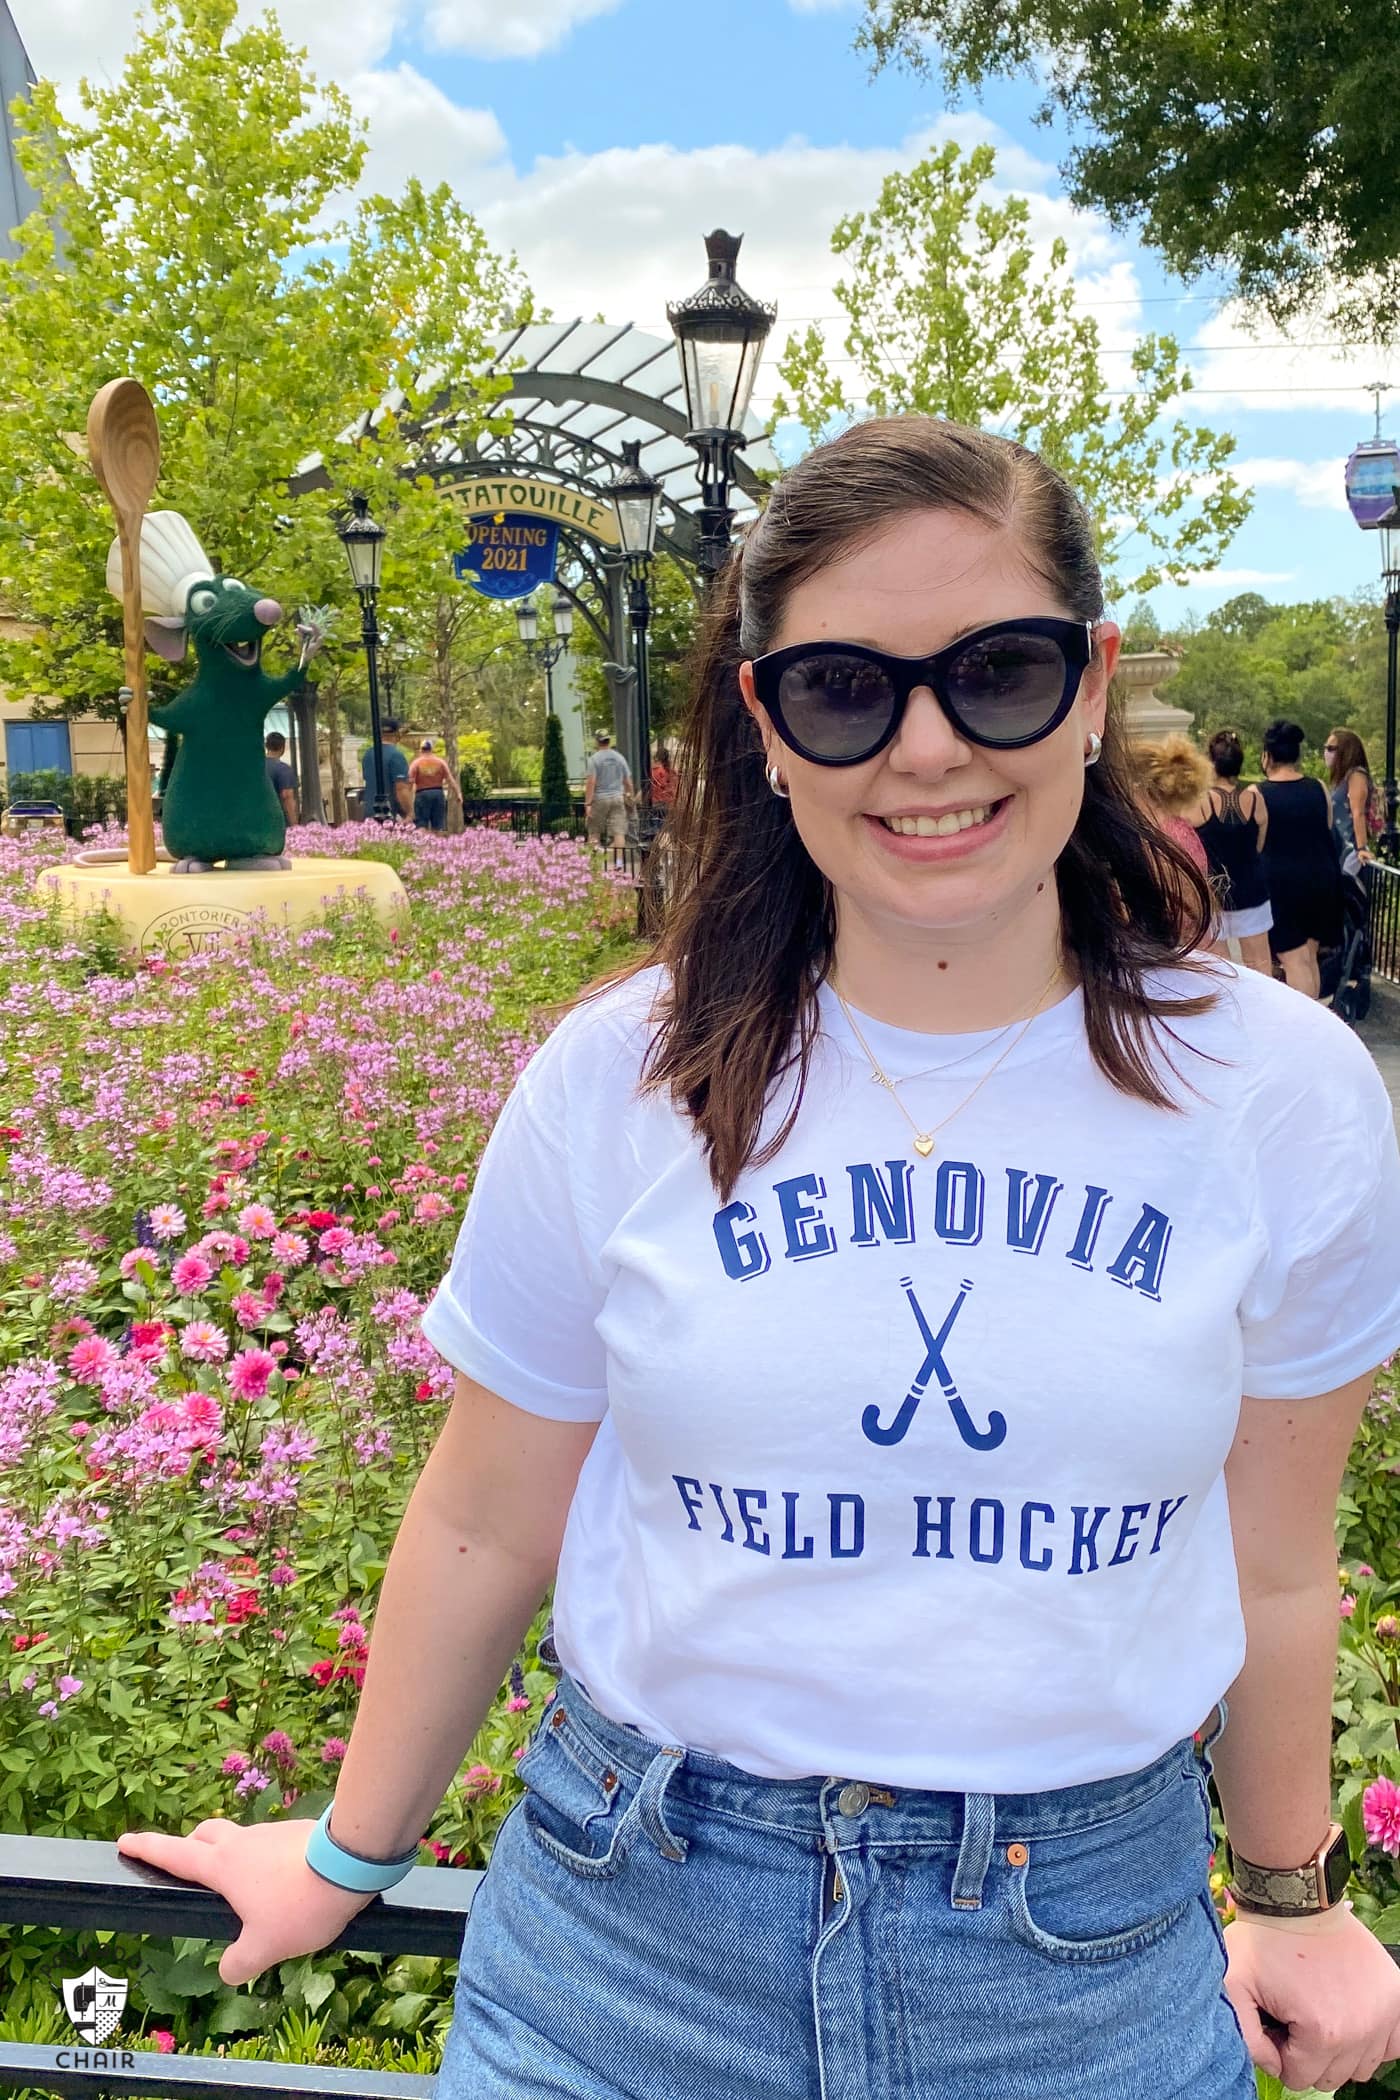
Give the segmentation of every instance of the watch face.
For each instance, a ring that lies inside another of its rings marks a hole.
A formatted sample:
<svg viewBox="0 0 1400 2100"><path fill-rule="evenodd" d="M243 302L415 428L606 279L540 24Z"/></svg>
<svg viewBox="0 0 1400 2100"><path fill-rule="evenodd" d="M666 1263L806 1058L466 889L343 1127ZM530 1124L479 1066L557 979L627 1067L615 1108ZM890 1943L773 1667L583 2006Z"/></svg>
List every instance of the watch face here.
<svg viewBox="0 0 1400 2100"><path fill-rule="evenodd" d="M1322 1863L1325 1890L1329 1907L1340 1904L1348 1886L1351 1875L1351 1866L1348 1846L1344 1834L1339 1834L1326 1854Z"/></svg>

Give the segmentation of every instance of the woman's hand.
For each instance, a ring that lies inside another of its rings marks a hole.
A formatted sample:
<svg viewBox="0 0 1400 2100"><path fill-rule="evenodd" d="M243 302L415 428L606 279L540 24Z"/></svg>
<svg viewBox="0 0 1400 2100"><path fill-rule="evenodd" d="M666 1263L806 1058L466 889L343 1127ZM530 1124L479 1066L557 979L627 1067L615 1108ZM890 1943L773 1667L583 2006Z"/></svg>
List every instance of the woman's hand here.
<svg viewBox="0 0 1400 2100"><path fill-rule="evenodd" d="M373 1896L333 1887L305 1863L305 1851L313 1825L304 1819L244 1826L220 1817L202 1821L187 1837L151 1832L125 1832L116 1840L121 1857L140 1860L220 1893L237 1913L243 1929L219 1960L219 1976L228 1985L244 1985L278 1962L322 1949L337 1937Z"/></svg>
<svg viewBox="0 0 1400 2100"><path fill-rule="evenodd" d="M1293 2091L1333 2091L1351 2079L1365 2084L1380 2066L1400 2056L1400 1966L1348 1908L1292 1928L1241 1913L1225 1931L1228 1965L1225 1987L1254 2061ZM1265 2019L1288 2032L1279 2035L1262 2024Z"/></svg>

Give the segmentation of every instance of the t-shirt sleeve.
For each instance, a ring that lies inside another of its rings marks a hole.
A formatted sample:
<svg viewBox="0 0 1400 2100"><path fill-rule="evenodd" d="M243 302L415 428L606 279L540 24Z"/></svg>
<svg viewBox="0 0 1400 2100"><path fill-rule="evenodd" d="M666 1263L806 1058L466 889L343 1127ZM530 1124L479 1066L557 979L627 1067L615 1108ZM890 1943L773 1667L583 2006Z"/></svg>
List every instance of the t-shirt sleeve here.
<svg viewBox="0 0 1400 2100"><path fill-rule="evenodd" d="M1256 1145L1261 1219L1266 1245L1240 1306L1244 1348L1243 1391L1252 1397L1294 1399L1330 1392L1383 1362L1400 1344L1400 1161L1392 1106L1374 1063L1359 1040L1347 1032L1343 1041L1329 1038L1326 1047L1346 1054L1326 1059L1287 1118L1245 1134Z"/></svg>
<svg viewBox="0 0 1400 2100"><path fill-rule="evenodd" d="M606 1295L597 1262L581 1236L571 1189L569 1155L549 1130L524 1077L503 1108L483 1154L448 1272L422 1317L422 1331L447 1361L498 1396L531 1413L562 1420L601 1421L608 1406L605 1351L595 1325ZM557 1062L547 1056L538 1076L550 1092L558 1076Z"/></svg>

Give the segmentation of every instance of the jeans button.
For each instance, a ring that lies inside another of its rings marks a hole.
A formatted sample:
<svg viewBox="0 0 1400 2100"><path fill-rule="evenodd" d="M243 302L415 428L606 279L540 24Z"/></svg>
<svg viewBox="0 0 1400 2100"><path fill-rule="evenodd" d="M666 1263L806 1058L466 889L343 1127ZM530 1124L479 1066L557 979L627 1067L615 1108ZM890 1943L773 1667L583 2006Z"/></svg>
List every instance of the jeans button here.
<svg viewBox="0 0 1400 2100"><path fill-rule="evenodd" d="M838 1807L843 1816L859 1816L867 1808L870 1797L869 1788L863 1783L853 1783L843 1787L838 1798Z"/></svg>

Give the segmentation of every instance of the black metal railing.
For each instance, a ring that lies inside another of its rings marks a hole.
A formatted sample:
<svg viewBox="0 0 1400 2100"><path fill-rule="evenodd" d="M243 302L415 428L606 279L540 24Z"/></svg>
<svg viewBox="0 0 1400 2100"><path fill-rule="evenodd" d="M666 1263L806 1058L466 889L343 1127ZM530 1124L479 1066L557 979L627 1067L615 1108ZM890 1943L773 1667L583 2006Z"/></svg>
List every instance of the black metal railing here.
<svg viewBox="0 0 1400 2100"><path fill-rule="evenodd" d="M68 1930L131 1933L162 1939L188 1937L227 1944L240 1933L238 1916L220 1895L121 1856L111 1842L0 1834L0 1919L11 1925L43 1925ZM71 2042L43 2044L0 2040L0 2092L25 2088L62 2095L177 2095L196 2100L236 2100L236 2095L285 2100L308 2094L336 2096L336 2100L433 2100L434 2077L252 2059L145 2051L127 2046L116 2033L100 2048L75 2033ZM478 1870L417 1867L392 1889L373 1899L327 1949L457 1958L467 1916L484 1875Z"/></svg>
<svg viewBox="0 0 1400 2100"><path fill-rule="evenodd" d="M1369 896L1369 932L1373 974L1400 981L1400 868L1376 860L1366 865L1366 877Z"/></svg>

